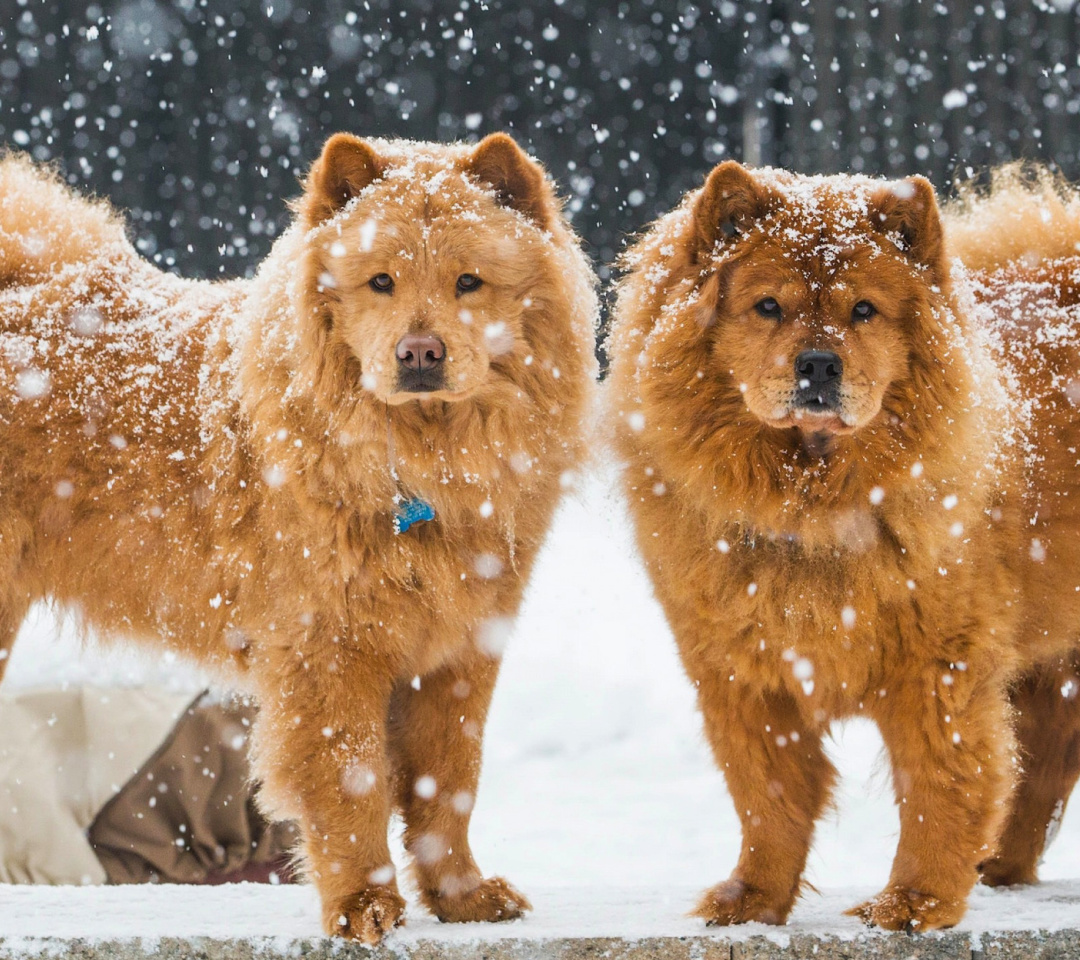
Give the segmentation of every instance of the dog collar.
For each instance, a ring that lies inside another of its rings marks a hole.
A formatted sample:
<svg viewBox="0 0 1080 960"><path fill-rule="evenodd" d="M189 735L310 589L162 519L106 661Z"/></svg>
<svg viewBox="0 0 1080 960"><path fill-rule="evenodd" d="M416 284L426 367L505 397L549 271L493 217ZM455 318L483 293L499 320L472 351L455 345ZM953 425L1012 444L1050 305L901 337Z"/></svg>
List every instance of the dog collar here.
<svg viewBox="0 0 1080 960"><path fill-rule="evenodd" d="M395 535L404 533L417 523L429 521L435 519L435 511L432 505L418 497L406 498L402 490L402 485L396 469L396 457L390 419L389 404L386 408L387 424L387 447L389 472L398 490L393 499L394 506L393 528Z"/></svg>
<svg viewBox="0 0 1080 960"><path fill-rule="evenodd" d="M396 506L393 520L394 534L405 533L412 526L417 523L434 520L435 516L435 509L428 503L421 498L402 499Z"/></svg>

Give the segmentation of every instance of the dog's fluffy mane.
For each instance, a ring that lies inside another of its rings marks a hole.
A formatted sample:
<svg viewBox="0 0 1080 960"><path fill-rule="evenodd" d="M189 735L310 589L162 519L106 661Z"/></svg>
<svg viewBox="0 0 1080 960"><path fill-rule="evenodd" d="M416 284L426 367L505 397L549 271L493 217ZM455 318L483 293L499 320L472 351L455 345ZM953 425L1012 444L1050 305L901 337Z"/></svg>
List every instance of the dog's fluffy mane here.
<svg viewBox="0 0 1080 960"><path fill-rule="evenodd" d="M443 522L445 536L428 546L450 565L460 524L474 526L482 503L491 502L490 526L510 548L545 535L552 490L584 464L591 446L582 425L591 417L596 363L592 342L598 311L595 281L579 243L555 207L543 229L521 216L520 229L540 238L528 280L536 285L523 317L533 362L513 356L507 374L465 401L388 407L361 387L359 365L330 323L310 248L311 225L298 218L280 237L253 279L210 282L184 279L161 271L138 254L126 235L123 220L106 201L86 199L69 188L57 173L12 152L0 157L0 291L20 290L1 307L4 348L13 378L36 350L85 352L85 374L65 370L53 374L53 391L41 411L41 445L20 455L22 471L38 473L31 512L54 510L53 484L46 442L57 431L77 432L96 391L106 390L118 417L126 407L138 433L149 394L166 414L123 450L124 469L115 489L129 489L131 511L145 510L145 471L194 475L216 505L211 529L198 535L203 546L250 539L253 524L272 542L277 529L290 530L292 510L323 519L322 528L334 546L324 561L344 577L379 568L388 579L408 583L414 576L408 543L391 549L389 518L401 490L423 494ZM415 178L417 190L439 190L439 169L450 170L469 146L425 144L414 154L407 145L381 140L388 177ZM63 584L46 587L75 599L91 589L97 565L116 562L113 545L102 542L78 569L64 572ZM71 331L71 299L99 304L107 325L101 336L81 337ZM103 366L110 351L140 351L154 361L139 369ZM160 527L168 542L191 543L193 520L177 517ZM94 509L91 487L77 480L70 510ZM151 625L121 613L115 627L142 633ZM466 183L467 188L490 193L482 183ZM85 445L109 444L101 434Z"/></svg>
<svg viewBox="0 0 1080 960"><path fill-rule="evenodd" d="M792 432L770 428L750 414L732 377L700 378L709 344L708 327L723 290L717 276L727 262L752 254L753 234L777 229L777 220L767 214L717 257L701 259L694 212L701 191L695 191L675 210L658 220L625 255L615 314L620 318L609 338L614 389L621 402L615 426L618 447L644 470L654 471L667 487L676 483L715 526L714 535L731 535L733 524L742 535L796 536L808 547L835 548L838 512L853 510L868 517L875 486L889 491L881 510L902 515L907 509L905 488L932 483L940 497L986 487L998 472L997 446L990 433L1007 421L1007 396L998 386L983 339L973 331L965 305L948 276L936 284L924 270L925 281L896 294L908 302L910 372L887 391L880 414L854 438L844 438L826 459L802 451ZM887 182L848 175L804 177L781 171L754 171L781 200L782 209L806 218L804 231L784 220L782 243L823 256L848 244L894 245L899 241L872 228L870 197ZM914 528L915 516L901 526Z"/></svg>
<svg viewBox="0 0 1080 960"><path fill-rule="evenodd" d="M362 200L379 190L382 180L413 181L413 189L433 191L470 149L467 145L407 144L373 139L368 141L386 164L383 175L327 222L313 229L299 221L282 237L258 273L265 314L277 310L279 318L246 330L244 349L258 356L257 365L272 375L244 388L246 404L258 432L286 470L307 476L309 483L347 492L361 502L393 494L394 482L388 473L388 430L394 451L413 451L414 460L398 460L394 465L404 486L424 489L453 471L472 473L475 504L457 494L433 505L451 524L488 498L505 518L513 514L507 507L549 471L565 469L583 460L589 447L580 430L568 426L591 413L591 392L581 388L595 378L596 362L592 346L598 314L595 281L577 240L560 217L554 216L544 230L519 213L520 230L543 234L548 242L540 246L547 263L533 264L527 280L532 290L532 304L524 312L526 335L535 358L527 367L518 356L511 375L467 402L414 404L389 410L361 388L359 363L335 332L317 276L321 270L310 237L348 217ZM292 446L293 437L313 433L331 440L311 463L312 449ZM298 367L289 368L278 358L296 356L288 347L293 337L305 342ZM521 450L493 449L490 437L515 438ZM509 467L514 452L523 452L533 466L523 471ZM283 425L290 431L290 444L275 445L272 438ZM472 183L475 192L491 194L483 184ZM291 318L300 318L300 329L290 326ZM281 408L280 398L288 401L288 413Z"/></svg>

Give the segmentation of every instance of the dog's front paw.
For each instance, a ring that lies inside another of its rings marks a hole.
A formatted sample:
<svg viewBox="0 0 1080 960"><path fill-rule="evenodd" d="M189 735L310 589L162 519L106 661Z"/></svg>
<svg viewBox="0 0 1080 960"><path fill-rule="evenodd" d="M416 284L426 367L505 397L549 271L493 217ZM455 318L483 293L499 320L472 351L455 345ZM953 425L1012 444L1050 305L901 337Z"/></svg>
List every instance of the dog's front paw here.
<svg viewBox="0 0 1080 960"><path fill-rule="evenodd" d="M385 886L375 886L324 905L323 914L324 931L333 936L339 936L371 946L377 945L394 928L404 924L405 900L394 890Z"/></svg>
<svg viewBox="0 0 1080 960"><path fill-rule="evenodd" d="M848 915L857 917L869 926L877 926L887 930L911 932L922 932L954 926L963 916L966 910L966 899L953 899L938 897L913 890L890 886L870 900L847 911Z"/></svg>
<svg viewBox="0 0 1080 960"><path fill-rule="evenodd" d="M707 925L725 926L755 921L772 925L783 924L791 907L790 903L780 902L777 897L737 879L730 879L707 890L691 915L705 919Z"/></svg>
<svg viewBox="0 0 1080 960"><path fill-rule="evenodd" d="M527 898L510 885L506 880L500 877L492 877L481 881L468 889L451 892L445 889L438 894L431 894L424 898L432 911L442 922L496 922L517 919L532 908Z"/></svg>

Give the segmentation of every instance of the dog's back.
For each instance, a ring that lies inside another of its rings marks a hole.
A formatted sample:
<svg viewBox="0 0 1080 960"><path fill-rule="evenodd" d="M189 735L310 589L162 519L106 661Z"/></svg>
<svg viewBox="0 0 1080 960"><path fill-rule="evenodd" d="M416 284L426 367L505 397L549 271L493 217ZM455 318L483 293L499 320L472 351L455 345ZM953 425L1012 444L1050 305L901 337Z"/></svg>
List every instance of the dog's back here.
<svg viewBox="0 0 1080 960"><path fill-rule="evenodd" d="M1010 264L1026 264L1029 268L1050 261L1076 257L1080 252L1080 192L1049 170L1029 164L1015 163L994 169L988 189L973 183L960 185L956 197L944 206L942 211L948 253L961 260L968 269L980 273L991 272Z"/></svg>
<svg viewBox="0 0 1080 960"><path fill-rule="evenodd" d="M83 198L68 188L54 171L32 163L22 155L8 154L0 158L0 285L5 287L41 282L65 267L95 259L108 252L118 252L128 246L121 220L106 203Z"/></svg>
<svg viewBox="0 0 1080 960"><path fill-rule="evenodd" d="M977 316L997 357L997 373L1009 387L1017 413L1015 437L1007 445L1010 459L1024 463L1014 475L1020 486L1010 496L1022 515L1025 536L1019 544L1025 610L1019 644L1027 657L1056 656L1073 635L1080 609L1080 596L1073 587L1080 556L1074 531L1080 520L1080 486L1076 479L1076 451L1080 444L1080 422L1075 415L1080 399L1080 190L1037 165L1011 164L995 171L986 190L964 185L944 213L948 249L968 269L971 294L978 305Z"/></svg>
<svg viewBox="0 0 1080 960"><path fill-rule="evenodd" d="M157 594L180 554L194 550L192 534L201 502L191 496L215 448L228 441L229 400L221 373L230 349L217 321L242 295L244 281L214 284L172 277L141 257L126 237L123 222L107 203L81 198L50 171L14 154L0 158L0 627L0 650L8 647L30 599L43 596L78 602L90 621L115 630L146 632L156 624ZM190 570L206 570L206 562L190 564ZM110 588L120 580L128 585L122 592Z"/></svg>

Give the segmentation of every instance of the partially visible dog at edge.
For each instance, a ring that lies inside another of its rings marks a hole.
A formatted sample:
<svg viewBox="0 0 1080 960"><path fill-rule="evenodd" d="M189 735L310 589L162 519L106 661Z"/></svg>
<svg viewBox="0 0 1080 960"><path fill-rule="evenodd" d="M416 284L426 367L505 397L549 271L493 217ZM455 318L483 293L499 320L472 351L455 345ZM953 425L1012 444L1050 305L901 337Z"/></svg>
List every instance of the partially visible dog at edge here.
<svg viewBox="0 0 1080 960"><path fill-rule="evenodd" d="M328 140L295 205L295 217L253 279L206 284L165 274L136 254L118 217L105 203L79 198L53 174L14 154L0 160L0 646L5 658L29 605L44 597L76 610L94 630L170 646L254 691L259 702L254 761L265 807L301 826L303 862L320 895L325 931L372 944L403 920L403 908L388 847L388 816L398 808L421 899L442 921L499 920L520 916L529 902L501 878L484 879L470 852L467 833L479 775L482 733L504 640L566 479L585 460L594 378L595 280L544 171L506 135L494 134L475 146L363 140L339 133Z"/></svg>
<svg viewBox="0 0 1080 960"><path fill-rule="evenodd" d="M785 921L798 895L815 823L828 804L835 773L821 746L832 720L859 714L876 720L887 749L901 822L898 848L886 888L852 912L872 926L922 931L954 925L963 915L972 885L1030 883L1080 770L1077 627L1080 622L1080 416L1080 195L1045 172L1005 167L986 192L968 188L942 218L932 187L919 176L895 183L854 176L813 177L745 168L730 160L644 235L627 256L611 334L610 417L641 550L697 694L707 735L742 822L742 850L730 878L706 892L695 912L713 924Z"/></svg>

